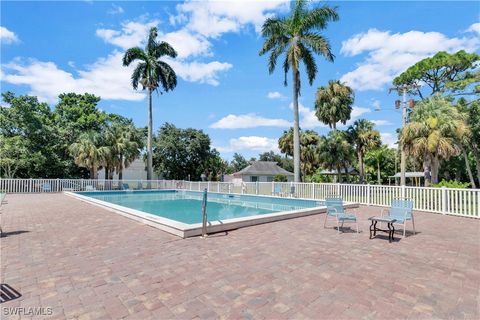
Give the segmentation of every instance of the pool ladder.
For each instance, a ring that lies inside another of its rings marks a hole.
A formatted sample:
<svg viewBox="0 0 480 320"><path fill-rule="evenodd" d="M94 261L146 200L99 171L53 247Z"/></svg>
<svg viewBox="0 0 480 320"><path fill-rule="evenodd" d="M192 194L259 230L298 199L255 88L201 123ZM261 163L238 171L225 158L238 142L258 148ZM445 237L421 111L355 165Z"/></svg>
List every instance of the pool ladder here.
<svg viewBox="0 0 480 320"><path fill-rule="evenodd" d="M205 188L203 193L202 208L202 217L203 215L202 224L202 238L206 238L208 236L207 233L207 214L206 210L207 206L207 188Z"/></svg>

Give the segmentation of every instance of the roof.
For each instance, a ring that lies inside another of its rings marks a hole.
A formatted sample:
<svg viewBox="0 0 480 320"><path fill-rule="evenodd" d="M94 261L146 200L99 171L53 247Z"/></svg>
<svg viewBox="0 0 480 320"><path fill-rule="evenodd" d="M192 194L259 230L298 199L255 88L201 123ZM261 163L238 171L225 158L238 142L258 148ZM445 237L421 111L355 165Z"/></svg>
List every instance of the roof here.
<svg viewBox="0 0 480 320"><path fill-rule="evenodd" d="M293 176L293 173L286 170L278 166L276 162L264 161L253 161L250 165L236 173L233 175L280 175Z"/></svg>
<svg viewBox="0 0 480 320"><path fill-rule="evenodd" d="M425 175L425 173L423 172L405 172L405 176L406 178L419 177L424 177ZM399 172L394 175L389 177L394 178L399 178L401 177L401 173Z"/></svg>
<svg viewBox="0 0 480 320"><path fill-rule="evenodd" d="M337 175L338 173L336 169L334 170L323 170L319 173L321 174L326 175ZM349 168L348 169L348 174L354 174L352 175L358 174L358 173L355 168L351 167ZM341 168L340 171L341 174L345 174L346 173L345 168Z"/></svg>

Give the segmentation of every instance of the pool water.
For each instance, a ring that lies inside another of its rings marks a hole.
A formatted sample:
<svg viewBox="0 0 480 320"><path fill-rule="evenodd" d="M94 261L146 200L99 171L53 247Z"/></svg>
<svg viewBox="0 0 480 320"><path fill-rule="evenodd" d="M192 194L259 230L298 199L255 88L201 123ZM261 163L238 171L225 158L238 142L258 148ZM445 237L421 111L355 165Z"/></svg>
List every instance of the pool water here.
<svg viewBox="0 0 480 320"><path fill-rule="evenodd" d="M202 223L202 205L203 193L194 191L164 190L157 191L114 191L104 192L100 191L84 192L78 192L78 194L114 204L141 211L158 216L181 222L188 224ZM321 201L270 197L245 195L214 193L208 193L207 210L208 221L222 220L287 211L304 209L322 206L325 204Z"/></svg>

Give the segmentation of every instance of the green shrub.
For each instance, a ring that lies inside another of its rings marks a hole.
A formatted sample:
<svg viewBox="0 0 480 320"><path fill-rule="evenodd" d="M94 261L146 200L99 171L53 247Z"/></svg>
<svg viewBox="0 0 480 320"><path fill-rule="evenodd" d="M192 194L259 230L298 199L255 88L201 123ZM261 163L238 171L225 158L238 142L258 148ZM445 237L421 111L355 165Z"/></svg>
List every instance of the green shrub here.
<svg viewBox="0 0 480 320"><path fill-rule="evenodd" d="M431 186L435 187L439 187L456 188L468 188L470 187L470 183L466 182L462 182L454 180L443 180L440 182Z"/></svg>
<svg viewBox="0 0 480 320"><path fill-rule="evenodd" d="M274 182L287 182L288 180L287 176L280 174L276 175L275 175L273 179Z"/></svg>

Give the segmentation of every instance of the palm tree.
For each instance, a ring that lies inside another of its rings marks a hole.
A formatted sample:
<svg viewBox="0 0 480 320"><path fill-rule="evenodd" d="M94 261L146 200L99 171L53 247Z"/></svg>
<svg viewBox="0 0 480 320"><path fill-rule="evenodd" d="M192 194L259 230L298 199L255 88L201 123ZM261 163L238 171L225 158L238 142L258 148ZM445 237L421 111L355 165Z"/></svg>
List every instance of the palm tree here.
<svg viewBox="0 0 480 320"><path fill-rule="evenodd" d="M370 149L377 147L381 144L379 131L374 130L374 123L368 120L364 119L360 119L355 121L353 125L349 127L348 132L348 137L351 143L355 146L355 150L357 154L358 161L359 167L360 183L364 183L365 179L365 170L364 157L367 151Z"/></svg>
<svg viewBox="0 0 480 320"><path fill-rule="evenodd" d="M301 131L300 129L300 148L301 170L302 176L304 181L306 176L314 171L318 165L318 143L320 139L319 135L315 131L311 130ZM282 136L278 139L279 147L280 151L288 156L292 156L293 148L293 128L289 128L289 130L284 132Z"/></svg>
<svg viewBox="0 0 480 320"><path fill-rule="evenodd" d="M321 136L319 143L319 160L322 166L327 169L332 171L336 170L338 177L338 182L342 182L342 168L348 176L348 169L352 162L353 149L350 143L348 142L346 133L338 130L333 130L326 136Z"/></svg>
<svg viewBox="0 0 480 320"><path fill-rule="evenodd" d="M128 66L136 60L140 61L134 70L131 78L133 88L136 90L141 83L143 90L148 89L148 126L147 149L147 179L150 181L153 175L152 140L153 136L152 131L152 92L155 91L160 87L166 92L175 88L177 84L177 78L173 69L165 62L159 59L165 56L173 58L177 57L177 52L166 42L157 42L156 39L158 32L156 26L150 29L148 40L145 49L137 47L131 48L126 51L123 58L123 65Z"/></svg>
<svg viewBox="0 0 480 320"><path fill-rule="evenodd" d="M124 125L120 124L113 124L105 129L105 138L107 146L109 150L109 156L106 162L106 166L115 170L118 175L118 179L121 181L123 177L123 170L129 166L140 154L140 150L142 146L141 139L138 130L131 124Z"/></svg>
<svg viewBox="0 0 480 320"><path fill-rule="evenodd" d="M424 161L424 166L431 167L431 173L432 183L438 183L438 173L441 160L447 159L452 156L457 155L461 152L461 148L458 142L463 140L468 131L462 114L455 108L443 96L432 96L416 105L410 116L410 121L401 132L400 136L400 140L406 151L416 157L423 157Z"/></svg>
<svg viewBox="0 0 480 320"><path fill-rule="evenodd" d="M300 144L298 98L300 91L300 62L304 63L310 85L312 85L317 73L317 66L315 62L314 55L315 54L324 56L328 61L333 61L334 57L328 40L318 32L325 29L329 21L337 21L339 18L336 8L332 8L328 6L319 7L309 10L305 0L297 0L290 15L286 17L282 17L268 18L264 23L262 29L262 34L265 39L263 46L259 53L261 56L270 51L269 64L269 73L273 74L278 58L285 53L285 58L282 64L285 78L284 84L287 85L287 75L290 69L292 69L294 124L293 137L294 178L296 182L300 182Z"/></svg>
<svg viewBox="0 0 480 320"><path fill-rule="evenodd" d="M368 152L365 156L365 160L375 166L377 175L377 184L382 184L381 171L381 164L387 159L389 151L388 147L385 145L381 145L381 146L372 150L368 151Z"/></svg>
<svg viewBox="0 0 480 320"><path fill-rule="evenodd" d="M94 132L89 132L81 135L78 140L69 147L69 151L74 158L77 165L81 167L87 168L90 172L90 179L97 179L97 171L99 167L105 163L105 159L109 156L109 151L107 147L101 145L101 138L99 134Z"/></svg>
<svg viewBox="0 0 480 320"><path fill-rule="evenodd" d="M354 101L354 93L352 89L344 84L337 80L330 80L327 87L319 87L316 94L315 108L317 118L322 122L329 125L330 128L336 129L337 122L340 122L344 124L350 119L352 109L352 105Z"/></svg>
<svg viewBox="0 0 480 320"><path fill-rule="evenodd" d="M282 135L279 139L278 142L280 151L288 156L293 156L293 129L291 126L288 131L284 131Z"/></svg>

